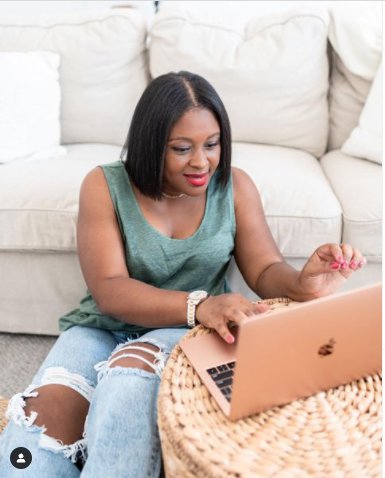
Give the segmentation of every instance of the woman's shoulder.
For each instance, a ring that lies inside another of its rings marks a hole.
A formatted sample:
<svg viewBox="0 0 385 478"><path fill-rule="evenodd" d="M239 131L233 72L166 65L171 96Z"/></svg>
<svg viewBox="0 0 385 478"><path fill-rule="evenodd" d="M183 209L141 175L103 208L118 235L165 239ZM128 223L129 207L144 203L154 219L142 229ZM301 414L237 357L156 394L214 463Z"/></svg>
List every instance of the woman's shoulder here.
<svg viewBox="0 0 385 478"><path fill-rule="evenodd" d="M82 182L82 187L91 188L95 187L96 188L107 188L107 183L106 174L107 174L114 170L119 170L119 175L123 166L123 165L120 161L116 161L116 162L98 165L87 173Z"/></svg>
<svg viewBox="0 0 385 478"><path fill-rule="evenodd" d="M255 183L251 177L245 171L240 168L236 167L231 168L232 173L233 191L234 201L235 207L240 204L244 203L253 204L249 201L259 200L259 193Z"/></svg>
<svg viewBox="0 0 385 478"><path fill-rule="evenodd" d="M97 166L89 171L83 179L81 186L81 191L87 190L91 191L103 189L107 186L105 176L101 166Z"/></svg>
<svg viewBox="0 0 385 478"><path fill-rule="evenodd" d="M79 203L83 208L94 209L97 203L99 209L103 204L106 205L108 209L111 209L112 204L108 186L105 175L101 166L97 166L89 171L84 178L80 188L79 199Z"/></svg>
<svg viewBox="0 0 385 478"><path fill-rule="evenodd" d="M242 169L241 168L232 166L231 169L233 184L234 185L238 186L244 184L245 181L250 180L251 182L251 179L249 175Z"/></svg>
<svg viewBox="0 0 385 478"><path fill-rule="evenodd" d="M253 180L248 173L246 173L243 169L236 167L231 167L233 186L234 191L241 191L244 189L242 188L251 189L256 189L256 186Z"/></svg>

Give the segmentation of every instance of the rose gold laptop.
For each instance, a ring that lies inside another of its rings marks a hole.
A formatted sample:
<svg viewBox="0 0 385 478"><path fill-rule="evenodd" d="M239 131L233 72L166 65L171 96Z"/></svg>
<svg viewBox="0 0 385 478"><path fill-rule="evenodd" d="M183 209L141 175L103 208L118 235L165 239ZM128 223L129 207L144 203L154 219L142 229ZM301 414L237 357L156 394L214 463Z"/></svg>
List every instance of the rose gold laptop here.
<svg viewBox="0 0 385 478"><path fill-rule="evenodd" d="M285 404L297 399L306 397L324 390L344 384L381 370L381 283L274 310L268 311L245 320L236 330L235 344L227 344L216 332L191 338L182 339L180 345L201 379L226 415L233 420L263 411L274 406Z"/></svg>

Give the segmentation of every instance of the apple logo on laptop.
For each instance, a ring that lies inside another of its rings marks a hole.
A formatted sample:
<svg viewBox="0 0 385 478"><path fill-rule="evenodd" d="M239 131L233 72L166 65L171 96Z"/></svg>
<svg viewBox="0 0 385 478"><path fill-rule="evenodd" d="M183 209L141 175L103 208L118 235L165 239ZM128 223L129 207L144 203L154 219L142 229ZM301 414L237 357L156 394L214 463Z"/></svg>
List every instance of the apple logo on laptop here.
<svg viewBox="0 0 385 478"><path fill-rule="evenodd" d="M321 357L324 357L332 354L334 350L334 346L336 342L333 338L331 338L328 343L327 343L323 345L319 348L318 353Z"/></svg>

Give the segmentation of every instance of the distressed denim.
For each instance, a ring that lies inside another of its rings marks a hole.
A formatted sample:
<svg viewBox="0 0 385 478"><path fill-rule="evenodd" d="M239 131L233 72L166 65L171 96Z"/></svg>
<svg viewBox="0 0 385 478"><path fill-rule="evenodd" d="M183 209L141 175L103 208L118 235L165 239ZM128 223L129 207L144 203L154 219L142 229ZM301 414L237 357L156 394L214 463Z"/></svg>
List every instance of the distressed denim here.
<svg viewBox="0 0 385 478"><path fill-rule="evenodd" d="M102 329L74 326L60 335L27 389L11 398L6 414L9 422L0 437L0 477L5 478L79 478L130 478L159 477L161 466L161 451L157 423L157 397L162 371L171 351L189 329L185 327L163 328L140 333L113 332ZM37 413L33 411L28 418L24 414L25 398L38 396L38 387L49 383L66 385L77 391L90 402L82 438L70 445L66 445L45 433L46 427L34 425ZM137 357L152 367L153 373L143 369L117 365L111 366L114 361L110 356L119 351L123 351L122 357ZM27 468L17 469L10 463L10 454L16 447L26 447L32 454L32 462ZM140 356L137 351L142 349L136 342L151 343L160 349L151 353L154 358L150 361L149 354Z"/></svg>

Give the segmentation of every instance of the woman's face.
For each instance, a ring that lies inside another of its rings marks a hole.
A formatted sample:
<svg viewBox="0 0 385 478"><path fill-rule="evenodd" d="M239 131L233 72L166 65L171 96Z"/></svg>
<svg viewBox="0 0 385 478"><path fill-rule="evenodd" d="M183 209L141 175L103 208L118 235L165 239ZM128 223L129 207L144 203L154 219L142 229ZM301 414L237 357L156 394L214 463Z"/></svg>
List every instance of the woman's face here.
<svg viewBox="0 0 385 478"><path fill-rule="evenodd" d="M218 166L220 159L220 129L219 124L210 110L201 108L194 108L185 113L172 128L168 141L165 163L163 192L174 196L181 193L191 196L197 196L205 193L211 178Z"/></svg>

